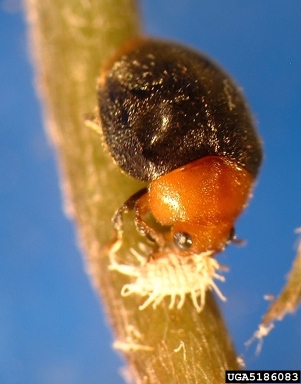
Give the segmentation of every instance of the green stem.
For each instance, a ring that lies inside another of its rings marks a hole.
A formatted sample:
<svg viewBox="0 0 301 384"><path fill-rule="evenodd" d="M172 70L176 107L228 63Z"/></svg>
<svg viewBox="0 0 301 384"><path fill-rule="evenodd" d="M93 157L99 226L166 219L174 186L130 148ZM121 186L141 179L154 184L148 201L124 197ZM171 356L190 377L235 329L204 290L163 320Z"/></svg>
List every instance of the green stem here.
<svg viewBox="0 0 301 384"><path fill-rule="evenodd" d="M129 279L117 272L108 270L109 260L105 252L105 247L112 234L111 218L115 210L124 202L127 197L141 187L140 183L122 174L112 161L96 133L85 126L84 121L86 114L96 111L96 81L102 65L123 41L139 35L139 16L136 3L132 0L70 0L66 2L59 0L27 0L25 4L30 28L30 36L37 73L37 85L43 104L46 127L56 151L64 195L66 212L75 220L81 245L86 258L86 266L93 282L101 297L116 338L115 347L123 352L129 364L130 371L137 383L223 383L225 369L239 369L239 365L223 320L211 295L207 294L207 301L204 309L199 315L188 297L182 309L168 309L169 300L165 300L155 309L149 307L142 311L137 308L142 299L134 295L123 299L120 293L122 287ZM127 260L130 246L137 244L138 238L135 230L129 219L126 224L131 231L120 254Z"/></svg>

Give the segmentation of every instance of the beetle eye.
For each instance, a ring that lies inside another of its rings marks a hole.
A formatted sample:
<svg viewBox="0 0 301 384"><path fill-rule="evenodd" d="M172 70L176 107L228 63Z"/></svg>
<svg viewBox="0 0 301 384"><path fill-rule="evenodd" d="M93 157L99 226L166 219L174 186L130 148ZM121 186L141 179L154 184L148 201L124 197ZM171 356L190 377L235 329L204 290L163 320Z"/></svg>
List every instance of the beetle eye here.
<svg viewBox="0 0 301 384"><path fill-rule="evenodd" d="M178 232L174 234L174 242L176 246L182 250L188 250L192 245L192 240L189 234L188 234L184 232Z"/></svg>

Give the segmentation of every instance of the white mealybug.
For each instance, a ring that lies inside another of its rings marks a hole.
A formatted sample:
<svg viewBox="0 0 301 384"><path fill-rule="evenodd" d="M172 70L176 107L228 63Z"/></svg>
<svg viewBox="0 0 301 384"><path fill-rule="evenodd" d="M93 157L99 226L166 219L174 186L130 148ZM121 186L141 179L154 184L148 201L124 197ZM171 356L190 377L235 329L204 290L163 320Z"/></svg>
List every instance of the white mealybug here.
<svg viewBox="0 0 301 384"><path fill-rule="evenodd" d="M170 297L169 309L175 308L180 309L183 305L185 301L186 295L190 295L194 306L198 312L201 312L205 304L206 293L207 289L214 290L221 300L225 301L226 299L216 285L214 280L225 281L224 276L220 275L218 271L227 269L219 264L216 259L212 257L212 252L206 252L196 255L192 255L188 257L180 257L170 251L165 251L164 256L156 259L148 259L144 256L146 252L146 246L139 243L141 254L132 248L131 252L137 260L137 265L120 264L116 261L116 248L112 249L109 255L111 263L109 269L128 276L132 278L132 282L124 285L121 291L121 295L125 297L134 294L147 298L139 307L140 311L152 304L153 308L157 307L166 296Z"/></svg>

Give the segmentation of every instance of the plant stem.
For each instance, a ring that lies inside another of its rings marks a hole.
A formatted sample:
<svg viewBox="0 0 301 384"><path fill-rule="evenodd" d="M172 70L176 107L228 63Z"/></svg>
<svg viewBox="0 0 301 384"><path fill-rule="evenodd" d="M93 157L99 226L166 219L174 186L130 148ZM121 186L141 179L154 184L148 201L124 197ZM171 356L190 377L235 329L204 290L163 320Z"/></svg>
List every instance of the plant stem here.
<svg viewBox="0 0 301 384"><path fill-rule="evenodd" d="M120 293L123 285L128 282L128 278L108 269L110 261L105 252L105 247L112 235L111 217L116 209L133 193L141 188L142 184L124 175L113 163L97 134L85 126L84 121L87 114L95 111L96 101L96 80L100 73L100 68L122 42L140 34L138 6L134 0L70 0L66 2L59 0L27 0L25 4L30 28L30 38L36 70L36 82L43 106L46 126L57 155L65 204L65 212L76 221L78 234L85 257L87 269L94 284L101 297L116 338L115 347L123 352L129 364L130 372L136 383L223 383L225 369L240 369L233 347L222 318L211 294L207 294L206 306L199 315L188 297L182 309L168 309L169 300L165 300L155 309L149 307L141 312L138 308L142 298L135 296L123 298ZM126 235L121 254L128 261L129 247L137 244L138 238L131 219L125 225L130 228Z"/></svg>

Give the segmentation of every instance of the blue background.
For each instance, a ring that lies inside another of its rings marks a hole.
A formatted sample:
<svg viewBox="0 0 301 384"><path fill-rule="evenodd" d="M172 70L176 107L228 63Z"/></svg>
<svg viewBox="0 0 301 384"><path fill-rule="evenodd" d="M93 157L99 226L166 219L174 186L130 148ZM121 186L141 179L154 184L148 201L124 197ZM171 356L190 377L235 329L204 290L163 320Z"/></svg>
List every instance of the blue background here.
<svg viewBox="0 0 301 384"><path fill-rule="evenodd" d="M62 202L54 157L43 131L40 106L33 86L33 74L27 48L24 18L18 3L11 1L1 1L0 17L0 227L0 383L49 384L123 383L117 371L123 362L111 348L112 338L97 298L85 274L72 223L67 220L62 211ZM251 205L237 224L238 235L248 240L247 247L230 246L218 259L231 268L226 284L219 284L229 301L221 305L238 351L244 353L244 342L251 337L268 305L263 299L265 293L278 294L295 255L297 237L293 232L301 223L301 4L300 0L281 1L267 0L238 1L206 0L198 2L191 0L143 0L142 7L146 31L153 35L181 41L206 52L230 72L243 88L254 113L265 147L265 160ZM301 369L301 311L281 321L265 340L261 354L256 358L253 345L246 354L248 369Z"/></svg>

